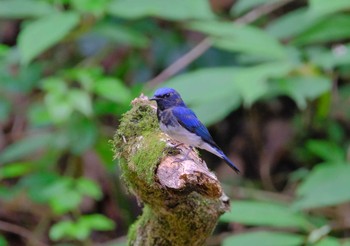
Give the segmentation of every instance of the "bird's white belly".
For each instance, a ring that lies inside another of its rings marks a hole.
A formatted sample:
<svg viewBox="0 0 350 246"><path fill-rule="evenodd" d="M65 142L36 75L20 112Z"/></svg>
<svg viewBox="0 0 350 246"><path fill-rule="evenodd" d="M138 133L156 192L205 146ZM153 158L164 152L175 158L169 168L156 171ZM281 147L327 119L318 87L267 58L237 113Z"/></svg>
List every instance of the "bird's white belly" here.
<svg viewBox="0 0 350 246"><path fill-rule="evenodd" d="M182 143L195 147L204 148L200 146L204 143L201 137L200 137L195 134L188 131L184 128L181 126L176 127L170 126L166 127L164 124L160 124L160 129L172 138Z"/></svg>
<svg viewBox="0 0 350 246"><path fill-rule="evenodd" d="M221 153L215 148L214 148L202 140L202 138L193 133L190 132L181 126L175 127L170 126L166 127L164 124L160 124L160 129L172 138L182 143L195 147L199 148L204 149L222 158L222 153Z"/></svg>

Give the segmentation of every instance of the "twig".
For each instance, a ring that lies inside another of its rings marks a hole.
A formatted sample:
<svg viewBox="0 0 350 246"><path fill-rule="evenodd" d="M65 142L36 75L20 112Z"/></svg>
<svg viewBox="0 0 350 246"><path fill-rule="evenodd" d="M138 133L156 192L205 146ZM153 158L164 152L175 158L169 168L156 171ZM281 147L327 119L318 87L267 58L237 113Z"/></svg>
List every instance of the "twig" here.
<svg viewBox="0 0 350 246"><path fill-rule="evenodd" d="M211 47L212 43L211 38L207 37L186 53L172 64L151 80L147 82L147 87L152 88L174 75L186 67L204 53ZM256 20L262 16L272 12L277 9L295 0L282 0L268 5L263 5L256 8L249 12L243 16L235 20L234 23L241 24L247 24L252 22Z"/></svg>
<svg viewBox="0 0 350 246"><path fill-rule="evenodd" d="M46 244L40 241L32 235L32 233L26 229L21 227L17 225L2 221L0 221L0 231L4 231L16 234L31 241L34 245L41 246L47 246Z"/></svg>
<svg viewBox="0 0 350 246"><path fill-rule="evenodd" d="M281 0L270 4L262 5L254 9L243 16L235 20L234 23L241 24L246 24L254 22L256 20L264 15L268 14L272 12L277 9L278 9L287 4L295 0Z"/></svg>
<svg viewBox="0 0 350 246"><path fill-rule="evenodd" d="M152 88L156 86L160 83L179 72L199 57L206 51L211 47L212 43L210 38L205 38L198 44L192 49L177 60L158 75L147 83L148 87Z"/></svg>

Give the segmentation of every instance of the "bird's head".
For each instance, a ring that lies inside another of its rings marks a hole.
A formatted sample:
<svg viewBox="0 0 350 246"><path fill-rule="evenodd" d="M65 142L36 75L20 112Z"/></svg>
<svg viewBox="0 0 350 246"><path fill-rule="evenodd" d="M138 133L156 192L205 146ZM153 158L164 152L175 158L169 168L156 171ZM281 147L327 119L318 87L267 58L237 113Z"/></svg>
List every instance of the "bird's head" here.
<svg viewBox="0 0 350 246"><path fill-rule="evenodd" d="M178 106L185 106L185 105L179 93L175 90L171 88L160 88L155 91L154 96L149 100L153 100L157 102L157 105L160 110L163 110L171 107Z"/></svg>

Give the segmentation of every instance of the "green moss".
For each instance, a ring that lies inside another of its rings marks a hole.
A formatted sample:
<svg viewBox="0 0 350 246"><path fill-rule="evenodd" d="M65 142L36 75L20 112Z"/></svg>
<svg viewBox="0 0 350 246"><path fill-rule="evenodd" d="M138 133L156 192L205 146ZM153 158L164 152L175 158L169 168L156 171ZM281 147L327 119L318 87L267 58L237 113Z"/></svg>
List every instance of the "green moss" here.
<svg viewBox="0 0 350 246"><path fill-rule="evenodd" d="M146 224L149 223L149 222L152 217L152 212L151 208L147 205L145 205L143 209L142 215L138 217L138 218L130 227L128 231L128 236L127 234L128 241L128 245L133 245L133 243L136 239L137 238L138 230L145 228Z"/></svg>
<svg viewBox="0 0 350 246"><path fill-rule="evenodd" d="M212 233L219 215L216 210L212 210L216 205L218 201L204 198L197 193L193 192L186 197L186 199L180 202L174 207L168 207L166 211L157 209L158 206L145 205L142 215L137 220L129 229L128 237L129 245L195 245L201 245L193 235L197 235L202 241L204 243L205 239Z"/></svg>
<svg viewBox="0 0 350 246"><path fill-rule="evenodd" d="M134 164L136 173L142 175L147 184L150 185L154 182L154 175L161 156L162 158L163 151L165 147L165 142L159 141L159 137L153 133L147 133L141 141L142 146L139 151L132 156L132 161Z"/></svg>
<svg viewBox="0 0 350 246"><path fill-rule="evenodd" d="M113 148L116 158L121 156L125 150L125 146L126 146L125 142L129 144L128 142L134 140L138 136L142 136L146 132L159 131L158 121L157 120L154 109L148 104L142 101L141 101L133 106L133 108L123 115L113 140Z"/></svg>
<svg viewBox="0 0 350 246"><path fill-rule="evenodd" d="M122 158L120 158L120 160L119 164L121 168L121 178L124 182L126 186L130 189L133 189L133 182L130 182L134 179L135 173L130 171L128 168L128 163L126 159Z"/></svg>
<svg viewBox="0 0 350 246"><path fill-rule="evenodd" d="M113 140L113 148L115 157L120 159L120 165L122 172L122 176L127 186L132 189L136 186L146 185L151 186L154 182L155 171L165 148L165 142L159 140L160 131L155 111L151 106L149 101L136 99L132 109L123 115Z"/></svg>
<svg viewBox="0 0 350 246"><path fill-rule="evenodd" d="M129 227L127 236L128 240L128 245L132 245L135 243L132 243L136 240L137 236L137 229L139 228L140 222L140 217L139 217L136 222L135 222Z"/></svg>

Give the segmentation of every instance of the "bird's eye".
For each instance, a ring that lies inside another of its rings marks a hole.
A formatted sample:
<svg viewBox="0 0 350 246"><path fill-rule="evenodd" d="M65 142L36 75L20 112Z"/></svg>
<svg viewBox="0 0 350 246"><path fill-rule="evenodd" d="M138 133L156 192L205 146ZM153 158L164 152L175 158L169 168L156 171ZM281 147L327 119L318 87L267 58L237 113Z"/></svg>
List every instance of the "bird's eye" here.
<svg viewBox="0 0 350 246"><path fill-rule="evenodd" d="M168 93L164 95L164 98L166 98L170 96L170 93Z"/></svg>

